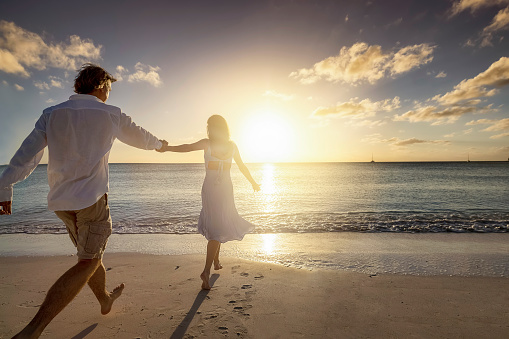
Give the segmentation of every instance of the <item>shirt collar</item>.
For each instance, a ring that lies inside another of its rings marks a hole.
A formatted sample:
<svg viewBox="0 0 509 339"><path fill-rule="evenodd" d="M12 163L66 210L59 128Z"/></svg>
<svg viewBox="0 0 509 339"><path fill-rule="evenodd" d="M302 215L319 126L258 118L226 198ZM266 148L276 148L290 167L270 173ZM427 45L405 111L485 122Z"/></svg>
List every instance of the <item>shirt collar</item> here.
<svg viewBox="0 0 509 339"><path fill-rule="evenodd" d="M102 103L104 102L95 96L88 94L74 94L76 95L71 95L69 98L69 100L85 100L96 101Z"/></svg>

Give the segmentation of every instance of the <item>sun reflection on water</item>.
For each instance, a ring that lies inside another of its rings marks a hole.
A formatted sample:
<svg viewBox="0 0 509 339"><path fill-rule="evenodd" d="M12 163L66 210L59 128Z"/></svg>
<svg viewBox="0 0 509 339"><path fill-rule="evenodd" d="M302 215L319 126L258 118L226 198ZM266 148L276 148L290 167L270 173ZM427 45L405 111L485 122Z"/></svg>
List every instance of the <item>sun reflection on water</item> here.
<svg viewBox="0 0 509 339"><path fill-rule="evenodd" d="M279 197L275 177L275 168L274 164L267 163L263 165L261 186L262 190L262 206L264 212L267 213L273 212L277 210L276 202L277 204Z"/></svg>
<svg viewBox="0 0 509 339"><path fill-rule="evenodd" d="M276 245L276 241L278 237L278 234L263 234L261 235L262 239L262 250L265 254L269 255L274 254L275 249Z"/></svg>

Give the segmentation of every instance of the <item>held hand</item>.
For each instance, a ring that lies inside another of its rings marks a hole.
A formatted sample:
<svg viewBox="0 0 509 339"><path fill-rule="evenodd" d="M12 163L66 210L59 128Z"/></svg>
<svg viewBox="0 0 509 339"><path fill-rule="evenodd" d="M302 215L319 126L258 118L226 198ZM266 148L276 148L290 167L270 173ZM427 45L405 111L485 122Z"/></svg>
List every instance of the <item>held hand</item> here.
<svg viewBox="0 0 509 339"><path fill-rule="evenodd" d="M166 151L166 147L168 146L168 142L165 140L159 140L161 141L163 145L160 149L156 149L156 151L162 153Z"/></svg>
<svg viewBox="0 0 509 339"><path fill-rule="evenodd" d="M260 191L261 189L260 190L260 185L256 183L252 183L253 190L256 192Z"/></svg>
<svg viewBox="0 0 509 339"><path fill-rule="evenodd" d="M12 201L3 201L5 202L0 202L0 215L10 215L12 212Z"/></svg>

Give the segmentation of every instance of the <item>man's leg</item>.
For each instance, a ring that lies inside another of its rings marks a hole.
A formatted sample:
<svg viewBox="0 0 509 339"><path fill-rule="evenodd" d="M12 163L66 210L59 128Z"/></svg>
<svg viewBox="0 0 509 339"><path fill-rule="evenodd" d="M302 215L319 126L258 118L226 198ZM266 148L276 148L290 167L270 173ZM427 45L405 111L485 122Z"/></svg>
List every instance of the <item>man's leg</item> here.
<svg viewBox="0 0 509 339"><path fill-rule="evenodd" d="M13 338L38 338L42 333L45 328L55 316L59 314L74 298L80 291L95 271L100 263L100 259L92 259L90 260L81 260L74 266L64 273L53 285L49 290L45 299L36 315L28 325Z"/></svg>
<svg viewBox="0 0 509 339"><path fill-rule="evenodd" d="M105 282L106 284L105 270L104 266L101 261L95 272L88 281L89 286L95 295L101 306L101 312L103 315L108 314L111 310L113 302L121 295L124 288L125 287L123 283L118 286L110 293L106 291Z"/></svg>

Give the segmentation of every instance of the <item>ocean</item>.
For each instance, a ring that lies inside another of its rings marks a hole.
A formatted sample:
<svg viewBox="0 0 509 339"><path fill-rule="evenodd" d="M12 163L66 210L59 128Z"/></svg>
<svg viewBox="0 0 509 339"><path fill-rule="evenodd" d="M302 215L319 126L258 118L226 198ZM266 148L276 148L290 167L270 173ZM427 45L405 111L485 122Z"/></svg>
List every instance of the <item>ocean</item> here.
<svg viewBox="0 0 509 339"><path fill-rule="evenodd" d="M249 183L234 164L231 169L236 204L239 214L257 226L254 233L268 233L387 232L410 233L455 232L506 233L509 229L509 162L413 162L409 163L297 163L247 164L253 176L261 185L262 191L254 193ZM201 187L205 172L203 164L110 164L110 185L109 200L113 222L113 232L119 234L195 234L201 206ZM0 234L26 233L31 234L66 233L64 225L47 207L46 197L48 192L46 165L39 165L29 178L14 187L13 215L0 217ZM6 167L0 165L0 172Z"/></svg>

